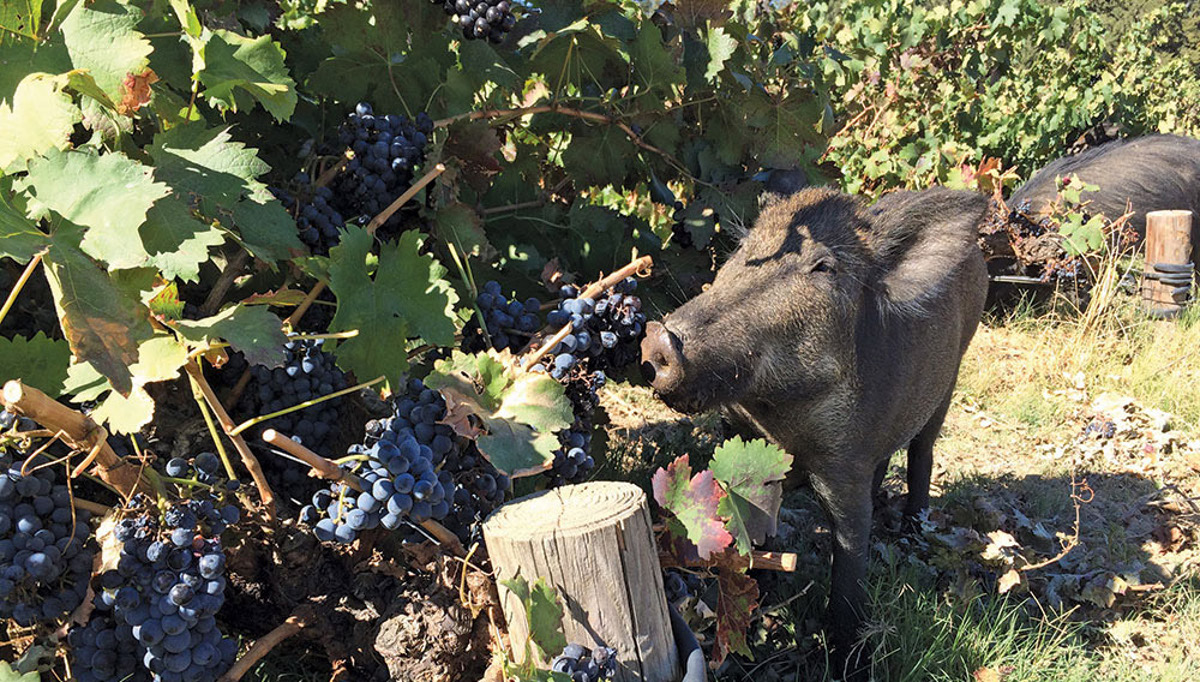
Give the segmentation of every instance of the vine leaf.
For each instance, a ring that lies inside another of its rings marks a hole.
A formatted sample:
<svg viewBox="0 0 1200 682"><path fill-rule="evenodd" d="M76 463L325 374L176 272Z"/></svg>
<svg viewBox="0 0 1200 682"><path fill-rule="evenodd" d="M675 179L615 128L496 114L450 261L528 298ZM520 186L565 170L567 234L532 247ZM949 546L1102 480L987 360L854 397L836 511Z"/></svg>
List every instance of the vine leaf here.
<svg viewBox="0 0 1200 682"><path fill-rule="evenodd" d="M199 122L175 127L157 136L148 151L156 165L156 177L170 184L182 204L197 202L201 214L215 220L226 222L232 217L242 244L254 255L269 263L287 259L293 250L300 251L303 247L298 238L294 221L256 178L269 171L269 166L258 157L257 152L232 139L229 128L209 128ZM198 243L185 239L180 248L190 249L188 259L198 256L199 242L209 243L215 238L192 227L176 227L177 239L187 232L193 232ZM186 258L181 253L176 259Z"/></svg>
<svg viewBox="0 0 1200 682"><path fill-rule="evenodd" d="M218 340L223 340L235 349L242 352L250 364L260 364L272 367L282 364L285 358L284 344L288 341L282 330L282 321L264 306L248 306L238 303L213 316L196 321L180 320L170 324L197 350L207 350Z"/></svg>
<svg viewBox="0 0 1200 682"><path fill-rule="evenodd" d="M463 413L474 414L482 423L487 435L476 436L477 446L496 468L514 477L532 475L548 469L559 444L555 432L569 427L574 417L561 385L546 374L521 372L515 368L515 361L510 354L491 352L471 356L456 350L451 357L438 362L433 373L425 378L426 385L442 391L448 403L455 406L453 426L464 435L475 435L475 431Z"/></svg>
<svg viewBox="0 0 1200 682"><path fill-rule="evenodd" d="M330 331L359 330L358 336L339 342L335 350L340 365L361 377L385 375L390 386L399 386L401 375L409 368L405 353L396 351L410 336L418 336L435 345L452 345L455 333L454 311L457 295L443 278L447 271L432 256L420 254L422 235L415 231L406 231L396 243L386 242L381 245L374 279L367 268L375 264L370 251L375 239L364 228L350 227L343 232L340 244L331 250L329 262L329 285L337 300L337 308Z"/></svg>
<svg viewBox="0 0 1200 682"><path fill-rule="evenodd" d="M204 96L222 109L236 112L251 109L256 100L279 122L290 118L298 101L294 81L289 74L285 61L286 54L282 47L268 35L248 38L224 29L217 29L208 39L204 49L204 67L197 76L205 88Z"/></svg>
<svg viewBox="0 0 1200 682"><path fill-rule="evenodd" d="M141 226L139 233L147 255L147 263L160 271L165 279L172 280L177 278L187 282L199 281L200 265L209 260L209 249L221 245L225 240L224 234L216 226L196 220L190 211L175 195L155 203L147 213L147 221Z"/></svg>
<svg viewBox="0 0 1200 682"><path fill-rule="evenodd" d="M143 386L135 385L128 396L124 396L114 391L109 393L105 400L93 410L90 416L96 421L107 425L110 431L121 434L135 434L153 420L155 404L152 397L147 393Z"/></svg>
<svg viewBox="0 0 1200 682"><path fill-rule="evenodd" d="M16 379L21 379L25 384L35 387L53 397L61 396L66 381L71 352L68 343L63 340L53 340L47 337L44 332L39 331L31 338L15 335L11 337L0 337L0 382Z"/></svg>
<svg viewBox="0 0 1200 682"><path fill-rule="evenodd" d="M0 682L40 682L41 678L40 673L35 670L22 674L18 671L13 669L9 663L5 661L0 661Z"/></svg>
<svg viewBox="0 0 1200 682"><path fill-rule="evenodd" d="M562 155L563 165L579 186L612 184L622 186L631 169L630 159L636 155L637 150L625 133L615 126L607 126L598 129L591 127L579 129Z"/></svg>
<svg viewBox="0 0 1200 682"><path fill-rule="evenodd" d="M746 639L746 634L750 626L752 611L758 607L759 591L757 582L746 573L744 565L735 564L738 554L731 548L726 550L717 557L718 590L716 643L713 652L713 666L720 665L729 653L737 653L748 658L753 658Z"/></svg>
<svg viewBox="0 0 1200 682"><path fill-rule="evenodd" d="M488 241L478 214L471 208L461 203L454 203L439 209L433 221L435 234L445 242L456 245L465 255L476 256L489 261L497 251Z"/></svg>
<svg viewBox="0 0 1200 682"><path fill-rule="evenodd" d="M28 174L19 187L30 193L29 212L33 218L45 218L50 210L77 225L87 228L80 246L84 252L116 269L132 268L146 264L148 258L139 231L152 205L171 191L166 185L154 181L151 169L119 153L109 153L102 156L87 152L50 150L45 157L31 163Z"/></svg>
<svg viewBox="0 0 1200 682"><path fill-rule="evenodd" d="M519 576L499 582L517 597L523 607L528 625L530 640L539 648L542 659L548 659L568 645L562 629L563 609L559 602L556 590L539 577L531 586L525 578Z"/></svg>
<svg viewBox="0 0 1200 682"><path fill-rule="evenodd" d="M0 170L8 174L25 170L29 160L51 149L66 149L74 125L82 119L82 113L64 90L64 80L41 73L33 73L21 80L9 103L0 102Z"/></svg>
<svg viewBox="0 0 1200 682"><path fill-rule="evenodd" d="M111 382L115 390L127 396L133 387L133 378L129 368L137 362L139 344L152 336L148 309L141 303L141 287L132 282L116 280L72 245L61 230L42 261L55 303L62 330L77 361L90 363Z"/></svg>
<svg viewBox="0 0 1200 682"><path fill-rule="evenodd" d="M90 3L79 3L64 20L61 28L65 44L75 67L88 70L99 87L115 101L122 100L122 83L128 74L140 74L145 71L153 47L143 34L136 30L137 23L143 18L141 9L133 4L126 5L110 0L98 0Z"/></svg>
<svg viewBox="0 0 1200 682"><path fill-rule="evenodd" d="M724 493L716 482L712 470L705 470L693 475L687 455L682 455L664 468L657 469L652 479L652 483L655 500L665 510L671 513L683 529L688 540L695 544L699 558L704 560L729 546L733 541L733 536L726 530L724 521L718 514L718 509Z"/></svg>
<svg viewBox="0 0 1200 682"><path fill-rule="evenodd" d="M761 439L745 442L738 436L717 447L709 467L726 494L720 501L717 512L729 519L728 528L732 531L739 552L746 555L751 551L753 543L760 543L775 533L778 514L782 499L782 482L792 465L793 457L780 448Z"/></svg>
<svg viewBox="0 0 1200 682"><path fill-rule="evenodd" d="M50 243L49 238L36 227L26 216L11 203L12 195L10 178L0 178L0 258L11 258L22 264L27 262Z"/></svg>

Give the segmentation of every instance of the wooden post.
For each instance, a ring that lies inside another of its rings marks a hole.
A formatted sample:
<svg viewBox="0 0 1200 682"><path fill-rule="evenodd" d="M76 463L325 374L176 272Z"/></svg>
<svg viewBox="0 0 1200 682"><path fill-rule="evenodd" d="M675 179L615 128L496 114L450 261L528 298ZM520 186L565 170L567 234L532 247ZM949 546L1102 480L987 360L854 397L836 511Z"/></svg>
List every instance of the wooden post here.
<svg viewBox="0 0 1200 682"><path fill-rule="evenodd" d="M1151 315L1165 317L1177 315L1190 296L1193 270L1191 262L1192 247L1191 238L1192 212L1185 210L1150 211L1146 215L1146 260L1141 289L1144 307Z"/></svg>
<svg viewBox="0 0 1200 682"><path fill-rule="evenodd" d="M606 646L616 649L619 663L617 682L675 682L679 679L677 650L673 638L648 503L642 490L629 482L599 481L547 490L511 502L495 510L483 525L484 537L498 582L520 575L531 583L540 577L555 588L564 610L563 625L567 641L589 647ZM515 595L501 585L499 591L514 654L523 659L529 628L523 608Z"/></svg>

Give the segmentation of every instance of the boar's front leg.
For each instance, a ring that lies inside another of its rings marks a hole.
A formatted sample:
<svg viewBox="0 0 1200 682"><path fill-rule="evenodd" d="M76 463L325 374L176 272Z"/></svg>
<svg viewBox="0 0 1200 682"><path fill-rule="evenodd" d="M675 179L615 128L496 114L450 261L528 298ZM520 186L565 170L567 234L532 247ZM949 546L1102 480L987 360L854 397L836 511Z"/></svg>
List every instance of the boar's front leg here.
<svg viewBox="0 0 1200 682"><path fill-rule="evenodd" d="M866 614L868 600L866 587L869 540L872 518L872 467L857 472L855 466L845 466L845 458L835 458L828 471L814 471L811 478L814 489L830 517L833 533L833 556L830 593L826 619L826 625L837 669L832 671L840 678L844 671L852 673L866 662L860 646L855 654L859 628Z"/></svg>

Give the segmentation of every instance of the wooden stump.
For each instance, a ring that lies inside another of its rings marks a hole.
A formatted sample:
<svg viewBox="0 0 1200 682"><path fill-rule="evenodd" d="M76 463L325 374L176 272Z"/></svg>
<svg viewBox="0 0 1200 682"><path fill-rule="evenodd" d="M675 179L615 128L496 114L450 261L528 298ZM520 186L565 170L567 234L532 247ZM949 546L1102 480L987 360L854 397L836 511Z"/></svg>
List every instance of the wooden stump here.
<svg viewBox="0 0 1200 682"><path fill-rule="evenodd" d="M482 530L498 582L520 575L531 583L540 577L555 588L564 610L563 625L567 641L589 647L608 646L618 651L618 682L675 682L678 678L678 657L671 628L648 503L642 489L624 482L592 482L540 492L503 505L486 520ZM529 629L518 597L501 585L499 591L515 656L523 657Z"/></svg>
<svg viewBox="0 0 1200 682"><path fill-rule="evenodd" d="M1192 281L1191 246L1192 212L1184 210L1149 211L1146 215L1146 263L1141 286L1143 305L1152 315L1168 317L1178 314L1190 295Z"/></svg>

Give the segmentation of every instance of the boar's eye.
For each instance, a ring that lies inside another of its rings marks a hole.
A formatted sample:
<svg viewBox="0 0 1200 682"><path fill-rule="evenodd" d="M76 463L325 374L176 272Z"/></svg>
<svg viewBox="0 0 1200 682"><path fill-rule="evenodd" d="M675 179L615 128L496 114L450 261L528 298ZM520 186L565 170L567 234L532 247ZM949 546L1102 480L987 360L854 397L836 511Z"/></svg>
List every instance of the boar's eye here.
<svg viewBox="0 0 1200 682"><path fill-rule="evenodd" d="M811 272L833 274L835 271L834 263L829 259L825 258L821 258L814 263L811 269Z"/></svg>

